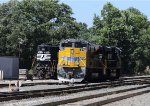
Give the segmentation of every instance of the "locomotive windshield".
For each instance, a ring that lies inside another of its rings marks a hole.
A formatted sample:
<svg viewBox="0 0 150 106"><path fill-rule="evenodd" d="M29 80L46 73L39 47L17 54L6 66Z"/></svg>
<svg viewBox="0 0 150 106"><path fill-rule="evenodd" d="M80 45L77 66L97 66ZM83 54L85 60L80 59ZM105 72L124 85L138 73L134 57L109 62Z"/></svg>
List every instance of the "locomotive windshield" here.
<svg viewBox="0 0 150 106"><path fill-rule="evenodd" d="M112 59L117 59L118 53L116 48L114 47L109 48L111 47L107 47L107 59L111 60Z"/></svg>
<svg viewBox="0 0 150 106"><path fill-rule="evenodd" d="M66 43L62 43L62 47L72 47L73 46L72 42L68 42Z"/></svg>
<svg viewBox="0 0 150 106"><path fill-rule="evenodd" d="M47 45L41 45L39 46L38 47L38 53L46 53L50 51L50 47Z"/></svg>
<svg viewBox="0 0 150 106"><path fill-rule="evenodd" d="M87 47L87 44L85 43L79 42L75 42L75 46L76 48L80 48Z"/></svg>
<svg viewBox="0 0 150 106"><path fill-rule="evenodd" d="M87 44L86 43L78 42L68 42L66 43L61 43L63 44L60 46L64 47L71 47L80 48L87 47Z"/></svg>

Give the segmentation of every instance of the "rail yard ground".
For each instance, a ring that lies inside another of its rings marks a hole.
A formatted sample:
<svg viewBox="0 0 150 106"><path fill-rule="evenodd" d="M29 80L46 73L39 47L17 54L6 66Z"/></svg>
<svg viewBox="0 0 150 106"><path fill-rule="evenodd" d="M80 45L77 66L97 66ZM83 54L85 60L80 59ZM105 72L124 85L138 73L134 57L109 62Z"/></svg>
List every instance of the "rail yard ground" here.
<svg viewBox="0 0 150 106"><path fill-rule="evenodd" d="M115 102L109 104L103 105L106 106L149 106L150 102L150 93L146 93L146 94L141 95L129 98Z"/></svg>
<svg viewBox="0 0 150 106"><path fill-rule="evenodd" d="M98 98L100 100L107 100L113 98L113 96L115 97L119 95L123 95L121 93L117 95L118 94L107 95L100 97L99 97L92 99L88 100L89 102L86 102L88 101L83 99L82 100L82 96L83 98L91 95L95 95L105 93L121 90L129 89L134 88L140 87L140 85L132 85L128 86L125 86L113 88L109 88L97 90L89 91L84 91L82 92L65 95L59 96L49 96L45 97L33 98L18 100L14 100L5 102L1 102L1 106L15 106L13 105L18 106L22 105L24 106L39 105L46 106L51 105L49 106L53 105L55 106L59 104L56 104L67 100L70 101L76 98L76 99L80 97L82 101L74 102L76 103L64 104L68 106L72 105L76 106L89 105L86 103L90 103L91 102L89 101L93 101L92 103L99 100L94 100ZM133 93L143 91L149 89L150 89L149 87L147 88L143 88L141 91L141 89L134 91L129 91L130 93L135 92ZM128 105L127 102L125 106L129 106L131 104L135 104L131 106L136 106L136 105L137 104L133 102L135 101L132 101L131 103L130 101ZM117 105L112 105L113 106L119 106ZM109 104L107 104L111 106L111 103ZM134 99L132 98L134 97L130 98L130 99ZM116 102L112 103L114 104ZM118 103L119 104L117 101L116 104ZM141 85L144 86L146 85ZM145 96L144 94L143 96ZM124 100L126 100L125 98ZM146 104L145 106L147 106Z"/></svg>
<svg viewBox="0 0 150 106"><path fill-rule="evenodd" d="M0 82L1 87L0 88L0 100L1 106L7 106L22 105L26 106L39 105L45 106L54 105L54 106L58 105L71 106L69 105L77 106L81 106L85 105L86 106L91 105L96 106L94 105L115 106L148 106L150 97L150 76L137 76L133 77L126 77L120 78L122 79L118 81L114 81L110 82L110 81L98 83L80 84L74 84L74 86L69 86L66 84L60 84L59 81L55 80L38 80L28 81L20 80L21 83L22 81L22 85L19 92L9 92L9 89L8 84L9 86L10 81L1 81ZM15 84L16 81L12 81L10 83Z"/></svg>
<svg viewBox="0 0 150 106"><path fill-rule="evenodd" d="M55 80L35 80L31 81L19 80L19 82L21 82L21 87L19 87L20 91L16 92L10 92L10 88L9 87L10 82L11 81L7 80L0 81L0 100L1 106L21 106L19 105L27 106L38 105L47 106L51 105L55 106L57 105L70 106L70 105L77 106L84 106L82 105L88 106L92 105L93 106L99 105L110 106L148 106L149 101L150 97L150 76L137 76L133 77L123 77L119 79L121 80L115 81L110 81L98 83L80 84L75 84L72 86L70 86L66 84L60 84L59 81ZM15 88L15 84L18 80L13 80L12 82L11 80L12 88Z"/></svg>

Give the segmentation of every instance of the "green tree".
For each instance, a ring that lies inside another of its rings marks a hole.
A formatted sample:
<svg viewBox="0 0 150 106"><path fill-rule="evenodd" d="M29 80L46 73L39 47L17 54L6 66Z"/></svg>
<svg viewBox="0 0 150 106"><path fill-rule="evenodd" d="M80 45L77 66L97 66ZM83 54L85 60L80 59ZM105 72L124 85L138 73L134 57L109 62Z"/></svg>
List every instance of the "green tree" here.
<svg viewBox="0 0 150 106"><path fill-rule="evenodd" d="M49 43L58 44L58 42L62 39L71 38L75 38L77 37L80 30L79 25L71 15L72 15L72 9L67 5L63 3L60 3L56 0L24 0L20 1L16 0L12 0L7 3L3 4L0 5L0 40L2 41L0 44L0 55L5 55L18 56L20 55L22 61L20 61L26 65L24 66L30 67L32 60L33 56L36 52L37 45L41 44L42 43Z"/></svg>
<svg viewBox="0 0 150 106"><path fill-rule="evenodd" d="M149 23L147 17L144 15L138 10L132 7L133 8L129 8L126 10L120 10L112 5L111 3L107 3L103 8L100 16L96 16L96 14L93 19L94 20L93 27L93 31L94 33L92 38L94 39L97 44L101 44L114 46L118 46L122 51L122 56L123 54L122 61L123 59L122 63L124 67L124 71L126 71L126 73L137 71L140 71L142 66L141 63L145 64L142 59L142 57L137 57L137 54L141 53L139 51L143 51L141 46L145 45L147 47L143 48L143 49L147 51L147 49L148 49L146 44L140 41L142 37L144 42L145 36L149 36L149 34L147 34L147 30L149 26ZM140 54L140 56L145 55L143 52ZM142 43L141 45L140 42Z"/></svg>

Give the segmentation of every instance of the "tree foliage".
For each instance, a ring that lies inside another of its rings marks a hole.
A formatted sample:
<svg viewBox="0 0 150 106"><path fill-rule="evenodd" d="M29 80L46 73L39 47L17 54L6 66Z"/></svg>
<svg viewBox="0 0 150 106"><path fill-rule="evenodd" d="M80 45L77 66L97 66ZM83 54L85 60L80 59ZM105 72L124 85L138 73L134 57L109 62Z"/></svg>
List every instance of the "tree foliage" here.
<svg viewBox="0 0 150 106"><path fill-rule="evenodd" d="M150 55L149 48L149 41L148 41L150 36L149 31L149 22L146 16L144 15L138 10L132 7L127 9L128 10L120 10L112 5L111 3L107 3L103 8L99 17L95 15L93 19L94 20L93 25L93 30L94 34L93 35L92 40L98 44L101 44L115 46L119 47L122 51L122 63L124 67L124 71L126 71L126 73L130 72L139 71L143 70L144 66L145 68L148 64L150 57L147 57Z"/></svg>
<svg viewBox="0 0 150 106"><path fill-rule="evenodd" d="M97 44L116 46L122 50L122 64L124 67L124 72L128 73L131 72L136 72L144 70L145 67L150 65L149 63L150 61L150 23L145 15L135 8L131 7L125 10L121 10L115 7L110 3L105 4L99 15L95 15L93 19L93 26L90 28L87 27L86 23L77 23L72 16L73 13L71 8L67 5L56 0L21 0L23 1L15 0L10 0L8 3L0 4L0 56L17 56L21 57L21 63L26 67L30 68L33 57L36 52L37 45L43 43L47 43L58 44L61 39L72 38L79 38L88 40Z"/></svg>
<svg viewBox="0 0 150 106"><path fill-rule="evenodd" d="M41 44L42 43L51 43L56 44L62 39L71 38L75 38L78 36L78 32L80 31L79 25L71 15L72 15L72 9L67 5L63 3L60 3L56 0L24 0L20 1L16 0L12 0L7 3L0 5L0 41L1 39L0 48L0 55L5 55L18 56L20 55L26 65L28 62L30 66L31 62L31 61L36 51L37 45Z"/></svg>

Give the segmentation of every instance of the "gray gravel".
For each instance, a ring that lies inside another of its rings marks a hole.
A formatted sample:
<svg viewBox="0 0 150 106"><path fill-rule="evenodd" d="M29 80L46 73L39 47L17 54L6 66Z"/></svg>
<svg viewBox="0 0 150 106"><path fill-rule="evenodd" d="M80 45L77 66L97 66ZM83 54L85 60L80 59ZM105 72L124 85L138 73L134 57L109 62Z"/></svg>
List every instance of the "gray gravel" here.
<svg viewBox="0 0 150 106"><path fill-rule="evenodd" d="M63 84L59 85L57 84L47 85L43 84L45 85L41 85L27 86L19 87L20 91L27 91L36 90L40 90L53 89L63 88L70 87L70 86L66 84L66 85ZM0 92L9 92L9 85L8 87L4 87L0 88ZM86 84L74 84L74 86L81 86ZM14 86L12 86L12 88L17 88ZM88 84L90 85L94 84L93 82L92 84Z"/></svg>
<svg viewBox="0 0 150 106"><path fill-rule="evenodd" d="M22 84L33 83L58 83L59 81L58 80L54 80L50 79L51 80L32 80L34 81L28 80L19 80L20 83L21 82ZM9 84L11 82L13 84L17 82L18 80L0 80L0 84Z"/></svg>
<svg viewBox="0 0 150 106"><path fill-rule="evenodd" d="M27 91L34 90L38 90L51 89L62 88L69 87L66 85L37 85L33 86L26 86L18 88L21 90L19 91ZM8 92L9 91L9 87L2 87L4 88L0 88L0 92ZM12 88L16 88L14 85Z"/></svg>
<svg viewBox="0 0 150 106"><path fill-rule="evenodd" d="M150 93L147 93L145 94L133 97L119 101L111 103L112 104L102 105L105 106L150 106Z"/></svg>
<svg viewBox="0 0 150 106"><path fill-rule="evenodd" d="M112 99L113 98L122 96L130 94L139 92L143 91L148 90L150 89L150 87L147 88L139 89L138 90L130 91L122 93L115 94L101 97L91 99L79 101L78 102L70 103L63 105L59 105L62 106L71 106L73 105L76 106L74 105L78 106L82 106L91 104L97 102L101 102L105 100ZM115 104L114 106L116 106ZM120 106L122 106L121 104Z"/></svg>
<svg viewBox="0 0 150 106"><path fill-rule="evenodd" d="M25 91L38 90L52 89L62 88L71 87L69 86L66 84L67 85L61 84L62 85L55 84L49 85L43 84L45 85L41 85L27 86L19 87L20 91ZM0 88L0 92L9 92L9 85L8 87L4 87ZM74 84L74 86L81 86L86 84ZM97 83L92 83L88 85L96 84ZM12 86L12 88L17 88L14 86Z"/></svg>
<svg viewBox="0 0 150 106"><path fill-rule="evenodd" d="M28 106L39 105L44 103L55 102L60 100L64 100L74 98L85 96L89 95L93 95L94 94L107 92L120 90L123 89L132 88L137 87L142 85L131 85L129 86L125 86L112 88L108 88L97 90L90 91L86 91L78 93L71 94L64 96L51 96L45 97L33 98L20 100L16 101L18 100L15 100L7 102L1 102L1 105L0 106L15 106L13 105L18 106Z"/></svg>

